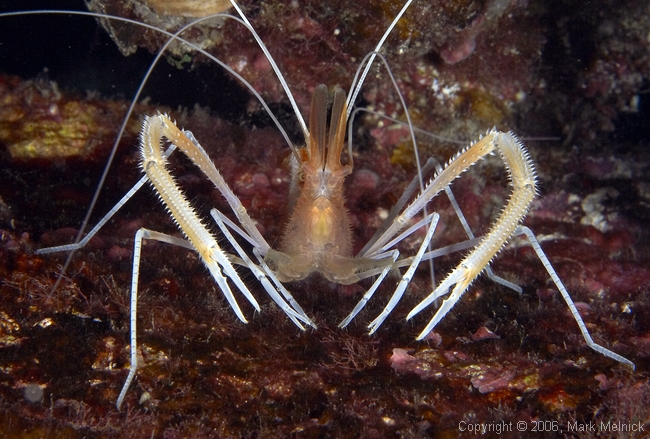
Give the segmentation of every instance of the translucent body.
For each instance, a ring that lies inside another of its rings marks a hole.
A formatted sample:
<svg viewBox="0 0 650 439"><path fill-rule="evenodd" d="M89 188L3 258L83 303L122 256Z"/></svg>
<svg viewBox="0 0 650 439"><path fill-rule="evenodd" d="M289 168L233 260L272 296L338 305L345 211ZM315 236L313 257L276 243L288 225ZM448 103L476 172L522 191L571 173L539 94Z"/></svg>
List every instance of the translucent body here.
<svg viewBox="0 0 650 439"><path fill-rule="evenodd" d="M342 165L340 160L344 144L346 121L345 93L339 89L335 91L329 127L327 123L327 86L321 85L315 89L310 112L310 135L307 147L300 150L299 172L294 174L295 184L299 189L294 208L283 235L279 251L269 250L265 258L280 281L302 280L312 273L318 273L332 282L350 284L360 280L358 272L388 264L360 257L352 258L351 230L344 198L343 184L345 179L352 171L352 164Z"/></svg>

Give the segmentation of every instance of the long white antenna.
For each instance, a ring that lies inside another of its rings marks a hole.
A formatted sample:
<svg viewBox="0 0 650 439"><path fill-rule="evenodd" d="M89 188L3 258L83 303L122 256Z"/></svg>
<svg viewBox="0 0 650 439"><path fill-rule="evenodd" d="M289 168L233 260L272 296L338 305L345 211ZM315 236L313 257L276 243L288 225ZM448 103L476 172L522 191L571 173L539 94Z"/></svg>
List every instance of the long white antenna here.
<svg viewBox="0 0 650 439"><path fill-rule="evenodd" d="M229 0L240 16L242 20L251 33L266 57L277 76L288 98L300 125L306 140L309 139L309 131L305 122L300 112L296 102L282 73L265 45L243 12L238 5L235 0Z"/></svg>
<svg viewBox="0 0 650 439"><path fill-rule="evenodd" d="M354 103L376 56L382 47L384 43L400 19L409 7L413 0L408 0L391 23L376 46L366 65L366 66L362 73L358 82L352 91L348 96L347 103L346 121L348 119L352 110L352 103Z"/></svg>

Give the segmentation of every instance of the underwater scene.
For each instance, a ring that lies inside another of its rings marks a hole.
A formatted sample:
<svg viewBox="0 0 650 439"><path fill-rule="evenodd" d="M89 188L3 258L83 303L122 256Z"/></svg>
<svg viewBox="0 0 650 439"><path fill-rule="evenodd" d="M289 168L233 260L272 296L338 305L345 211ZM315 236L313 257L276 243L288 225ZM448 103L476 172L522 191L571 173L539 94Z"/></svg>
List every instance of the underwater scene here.
<svg viewBox="0 0 650 439"><path fill-rule="evenodd" d="M343 183L344 223L349 225L350 256L361 253L397 206L408 206L438 172L425 168L420 187L417 170L431 157L443 166L493 128L517 135L534 164L537 194L522 223L533 232L596 343L632 362L636 368L590 349L571 311L533 247L522 236L509 236L488 267L508 284L496 283L484 270L434 328L416 340L448 294L407 320L407 316L476 246L454 210L455 202L477 238L489 233L511 199L511 173L495 153L465 171L429 203L425 212L441 215L428 248L425 241L427 222L390 247L400 255L366 305L344 329L339 327L380 274L371 270L358 281L333 282L318 274L282 283L316 327L301 330L268 295L256 272L242 265L233 240L255 261L254 243L238 235L226 238L209 213L214 208L241 227L226 198L192 161L178 151L169 156L169 171L260 307L259 311L243 296L231 276L227 281L247 323L238 316L195 250L147 239L141 248L137 308L137 371L119 409L115 406L131 366L131 292L135 234L143 227L182 240L186 236L150 184L144 184L83 247L73 252L39 253L40 249L74 243L102 219L143 176L139 145L144 117L163 113L196 137L271 249L283 250L298 185L305 175L291 176L297 158L306 156L303 118L309 122L311 96L320 84L349 93L364 57L374 51L404 5L400 0L240 1L239 6L274 58L296 102L293 107L270 63L229 1L64 0L56 8L98 15L51 14L52 1L11 1L0 4L0 435L4 438L444 438L639 438L650 437L650 4L642 1L498 0L413 1L388 34L353 103L341 162L352 170ZM417 264L402 298L372 335L367 326L382 312L418 250L443 249L440 256ZM286 138L259 100L233 73L251 84L286 132ZM197 20L179 35L193 47L169 36ZM414 194L400 200L413 180ZM109 18L121 17L147 26Z"/></svg>

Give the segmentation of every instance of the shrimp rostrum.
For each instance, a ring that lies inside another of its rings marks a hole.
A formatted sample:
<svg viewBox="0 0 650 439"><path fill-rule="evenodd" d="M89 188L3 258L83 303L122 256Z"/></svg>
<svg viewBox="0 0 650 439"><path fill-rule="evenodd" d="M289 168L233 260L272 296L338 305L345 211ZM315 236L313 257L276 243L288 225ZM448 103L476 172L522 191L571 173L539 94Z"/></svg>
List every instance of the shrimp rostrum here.
<svg viewBox="0 0 650 439"><path fill-rule="evenodd" d="M568 293L531 231L521 224L537 192L534 164L523 145L514 134L492 130L451 159L445 167L437 166L436 176L424 185L412 184L374 236L357 255L352 254L352 235L344 198L344 180L353 170L352 153L342 162L351 104L363 83L360 79L346 100L345 91L336 88L330 110L328 88L324 85L316 86L311 103L308 128L302 123L305 142L303 147L292 146L292 199L289 204L293 209L277 249L271 248L238 198L228 185L209 156L191 132L179 129L165 114L145 117L140 137L141 167L149 181L183 234L184 239L142 228L136 232L132 273L130 329L131 353L130 372L116 403L120 407L137 370L136 310L142 240L157 240L196 251L218 285L237 317L243 322L247 321L235 298L233 286L259 311L260 306L235 267L242 266L251 271L261 286L297 327L316 326L283 283L301 280L315 273L334 283L352 284L368 278L374 280L357 305L339 326L346 327L368 302L389 273L397 273L399 279L385 308L368 326L370 333L375 332L398 304L420 264L445 252L428 249L439 219L438 213L427 213L427 204L442 191L452 198L449 187L458 176L488 155L498 154L510 178L512 193L498 218L482 238L468 241L474 246L456 267L405 318L410 319L427 308L440 298L446 298L417 338L422 339L440 322L484 270L494 280L515 289L519 287L493 275L489 267L491 261L513 236L522 235L527 239L565 300L588 346L606 356L634 368L631 361L594 342ZM174 148L181 150L210 180L227 201L237 221L233 221L215 208L210 215L231 249L224 249L197 214L170 174L167 158ZM402 257L398 249L399 243L421 228L427 229L415 255ZM244 23L268 55L263 44L239 8L235 5ZM363 78L377 53L373 53L369 58ZM243 239L253 250L247 252L240 244ZM58 247L39 250L43 253L64 249ZM166 152L163 147L165 141L172 145ZM280 71L269 58L282 82ZM387 35L399 18L398 14Z"/></svg>

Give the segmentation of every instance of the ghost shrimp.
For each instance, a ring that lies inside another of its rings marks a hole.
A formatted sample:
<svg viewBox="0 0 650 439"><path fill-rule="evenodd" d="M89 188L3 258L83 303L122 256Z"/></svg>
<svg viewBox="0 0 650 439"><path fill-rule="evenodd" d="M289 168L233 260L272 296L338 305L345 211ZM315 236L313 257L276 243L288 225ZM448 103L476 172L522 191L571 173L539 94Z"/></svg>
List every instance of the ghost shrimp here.
<svg viewBox="0 0 650 439"><path fill-rule="evenodd" d="M399 273L399 280L384 310L368 326L371 333L376 331L398 304L422 261L431 259L442 252L427 250L440 216L426 211L427 204L441 192L445 192L457 177L487 155L498 153L511 179L512 194L500 216L482 239L471 242L474 247L456 268L418 305L408 315L407 320L427 308L438 298L449 295L417 338L424 338L447 313L482 272L489 272L489 263L514 235L525 235L568 305L588 345L599 353L633 367L630 361L594 342L571 299L532 233L521 224L537 192L534 166L524 147L514 134L493 130L461 152L428 183L407 192L378 232L358 254L352 255L350 224L345 207L343 181L353 171L352 153L345 164L341 162L351 108L369 68L387 36L408 6L408 2L393 22L373 53L367 58L364 71L348 96L340 89L335 90L331 110L328 109L328 88L323 85L315 88L311 104L308 128L293 103L305 140L305 146L292 146L292 185L295 199L289 203L293 208L278 250L271 248L238 198L225 181L199 141L191 132L179 129L166 115L149 116L144 120L140 141L140 165L145 174L140 183L106 217L113 215L135 190L148 181L164 203L185 239L142 228L135 235L131 290L130 338L131 344L131 364L128 376L116 404L120 408L137 370L137 294L143 240L156 240L196 251L238 318L243 322L247 320L237 302L231 284L259 311L261 307L235 267L242 266L249 270L271 298L299 329L316 325L282 283L304 279L315 272L333 283L349 284L372 278L376 278L351 313L340 323L341 327L347 326L370 300L389 273ZM225 199L237 219L237 224L215 208L211 212L212 218L234 253L223 248L194 210L170 174L166 157L176 148L182 151L210 180ZM398 244L421 228L427 229L415 255L403 257L397 248ZM247 19L235 4L243 23L259 43L280 79L282 75ZM68 250L72 247L40 249L39 253ZM238 243L242 238L253 249L247 251ZM166 152L162 147L163 139L173 145Z"/></svg>

